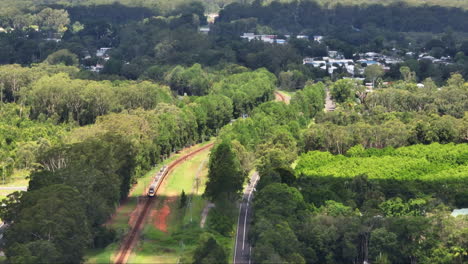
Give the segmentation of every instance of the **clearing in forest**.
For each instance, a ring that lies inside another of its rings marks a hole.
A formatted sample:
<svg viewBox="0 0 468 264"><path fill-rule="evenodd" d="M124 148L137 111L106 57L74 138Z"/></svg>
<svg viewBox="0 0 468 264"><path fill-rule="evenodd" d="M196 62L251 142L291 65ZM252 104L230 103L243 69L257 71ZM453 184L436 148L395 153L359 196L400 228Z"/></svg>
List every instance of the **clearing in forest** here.
<svg viewBox="0 0 468 264"><path fill-rule="evenodd" d="M151 211L141 235L140 241L129 259L128 263L176 263L182 258L189 257L194 248L197 246L198 238L203 231L200 227L201 214L206 202L201 196L203 194L208 170L207 168L210 150L207 149L188 159L173 170L163 183L157 195L157 201ZM187 206L180 208L180 196L183 189L187 197Z"/></svg>

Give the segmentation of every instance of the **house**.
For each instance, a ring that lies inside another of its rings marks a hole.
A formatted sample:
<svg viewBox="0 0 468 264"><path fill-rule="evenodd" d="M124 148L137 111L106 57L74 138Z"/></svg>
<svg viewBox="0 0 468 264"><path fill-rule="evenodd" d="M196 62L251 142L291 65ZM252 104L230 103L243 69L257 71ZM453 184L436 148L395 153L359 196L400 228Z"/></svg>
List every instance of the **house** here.
<svg viewBox="0 0 468 264"><path fill-rule="evenodd" d="M48 41L52 41L57 43L61 41L61 39L55 38L47 38L43 40Z"/></svg>
<svg viewBox="0 0 468 264"><path fill-rule="evenodd" d="M419 56L421 57L417 60L430 60L432 63L435 59L436 61L435 57L428 55L426 56Z"/></svg>
<svg viewBox="0 0 468 264"><path fill-rule="evenodd" d="M286 40L282 39L275 39L275 43L278 44L286 44Z"/></svg>
<svg viewBox="0 0 468 264"><path fill-rule="evenodd" d="M304 39L308 40L310 38L308 36L304 35L297 35L297 37L295 38L300 39Z"/></svg>
<svg viewBox="0 0 468 264"><path fill-rule="evenodd" d="M96 72L98 73L104 69L104 66L101 64L96 64L96 66L91 66L91 70L92 72Z"/></svg>
<svg viewBox="0 0 468 264"><path fill-rule="evenodd" d="M259 40L265 43L276 44L286 44L287 41L284 39L279 39L278 40L277 35L256 35L253 33L243 33L240 37L249 41L255 40Z"/></svg>
<svg viewBox="0 0 468 264"><path fill-rule="evenodd" d="M254 38L255 38L255 34L253 33L243 33L243 35L241 35L241 38L244 38L249 40L249 41Z"/></svg>
<svg viewBox="0 0 468 264"><path fill-rule="evenodd" d="M315 36L313 36L314 41L320 43L322 43L323 37L324 36L317 35Z"/></svg>
<svg viewBox="0 0 468 264"><path fill-rule="evenodd" d="M364 57L371 58L380 56L380 54L375 52L366 52L364 55L366 56Z"/></svg>
<svg viewBox="0 0 468 264"><path fill-rule="evenodd" d="M465 215L468 215L468 208L462 208L460 209L454 209L451 214L451 216L458 217L456 216L463 215L461 216Z"/></svg>
<svg viewBox="0 0 468 264"><path fill-rule="evenodd" d="M203 26L205 27L200 27L199 30L200 33L204 34L208 34L210 31L210 27L208 26Z"/></svg>
<svg viewBox="0 0 468 264"><path fill-rule="evenodd" d="M337 51L328 51L328 56L331 58L338 58L339 52Z"/></svg>
<svg viewBox="0 0 468 264"><path fill-rule="evenodd" d="M99 57L104 57L102 56L106 55L107 52L113 48L104 47L102 48L101 48L96 52L96 56Z"/></svg>
<svg viewBox="0 0 468 264"><path fill-rule="evenodd" d="M403 63L403 60L396 58L385 58L385 64L394 64Z"/></svg>

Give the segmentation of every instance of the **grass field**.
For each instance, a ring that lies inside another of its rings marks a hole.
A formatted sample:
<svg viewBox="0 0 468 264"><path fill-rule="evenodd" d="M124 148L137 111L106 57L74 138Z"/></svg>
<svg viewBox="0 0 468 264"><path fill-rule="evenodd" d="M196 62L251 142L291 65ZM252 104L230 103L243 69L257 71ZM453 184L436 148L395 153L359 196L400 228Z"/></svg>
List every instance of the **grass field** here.
<svg viewBox="0 0 468 264"><path fill-rule="evenodd" d="M138 197L143 195L146 189L152 180L156 172L164 165L166 165L183 155L188 153L194 148L190 148L173 155L168 159L163 162L140 178L132 190L127 201L119 207L108 226L116 230L118 235L119 241L113 243L102 249L89 250L85 257L85 263L94 264L111 263L112 257L120 246L121 238L130 230L129 221L130 215L137 206ZM179 195L183 187L187 194L191 191L193 180L189 180L195 176L194 172L190 173L185 173L195 167L195 173L198 168L195 162L200 162L204 159L198 156L202 156L207 159L209 151L205 151L193 158L194 162L187 162L176 168L166 180L162 187L162 191L170 194ZM154 263L153 260L158 262L167 263L170 259L171 253L167 257L163 254L160 256L155 256L152 250L151 243L141 243L137 246L137 250L138 255L133 255L129 261L133 263ZM147 225L142 233L143 239L149 234L153 234L158 230L151 225ZM203 208L202 199L198 198L201 200L194 199L194 203L193 208ZM200 183L199 193L203 192L205 183L203 179ZM195 146L198 148L210 143L209 141ZM151 262L144 262L151 258ZM160 260L155 257L161 257Z"/></svg>
<svg viewBox="0 0 468 264"><path fill-rule="evenodd" d="M27 187L29 183L29 179L27 178L29 175L29 171L21 170L17 170L8 181L3 184L3 181L0 177L0 187L22 187L26 186ZM11 193L15 192L15 190L0 190L0 200L2 200L5 198Z"/></svg>

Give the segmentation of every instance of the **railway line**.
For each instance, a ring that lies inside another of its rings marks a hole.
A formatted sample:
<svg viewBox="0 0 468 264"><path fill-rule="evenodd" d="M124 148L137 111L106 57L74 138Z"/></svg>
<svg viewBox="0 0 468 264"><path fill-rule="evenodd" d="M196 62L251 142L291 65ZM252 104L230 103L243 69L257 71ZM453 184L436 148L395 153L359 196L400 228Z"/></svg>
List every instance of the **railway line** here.
<svg viewBox="0 0 468 264"><path fill-rule="evenodd" d="M157 198L158 190L164 181L176 167L187 159L192 157L202 151L212 147L215 143L211 143L207 145L197 149L181 157L169 164L166 171L158 181L154 192L156 197L153 198L149 197L145 197L143 208L139 214L135 223L130 232L125 239L119 251L114 259L114 264L126 264L131 253L132 253L134 246L138 240L140 232L152 206ZM244 213L240 212L239 219L242 218L243 225L239 228L242 230L242 238L240 232L236 238L236 242L239 242L239 249L236 244L235 252L236 255L233 259L234 263L244 263L245 261L250 259L250 253L245 250L245 244L248 243L245 233L249 226L251 213L247 212L251 201L251 196L258 178L252 182L254 184L246 189L246 196L244 200L245 206L241 207L241 211L245 211ZM276 100L288 103L290 98L279 92L275 91ZM239 254L236 254L239 250Z"/></svg>
<svg viewBox="0 0 468 264"><path fill-rule="evenodd" d="M138 216L136 221L130 232L125 239L119 251L114 259L114 264L123 264L127 263L129 257L133 250L134 246L138 240L140 231L141 231L144 222L152 206L157 198L158 191L161 185L171 172L176 167L187 159L192 157L200 152L210 148L214 145L214 143L210 143L191 152L182 156L169 164L165 173L161 177L156 186L155 191L155 198L145 197L146 199L144 202L143 208Z"/></svg>
<svg viewBox="0 0 468 264"><path fill-rule="evenodd" d="M290 98L289 96L285 95L282 93L278 91L276 91L274 92L276 99L276 101L280 101L285 103L288 104L289 104Z"/></svg>

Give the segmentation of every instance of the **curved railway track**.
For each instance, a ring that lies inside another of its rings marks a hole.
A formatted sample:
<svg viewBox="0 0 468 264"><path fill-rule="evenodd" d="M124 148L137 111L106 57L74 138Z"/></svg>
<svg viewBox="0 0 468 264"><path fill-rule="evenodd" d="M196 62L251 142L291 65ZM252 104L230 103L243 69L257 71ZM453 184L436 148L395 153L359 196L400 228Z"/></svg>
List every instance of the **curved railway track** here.
<svg viewBox="0 0 468 264"><path fill-rule="evenodd" d="M275 91L274 94L275 92L276 99L277 101L281 101L286 103L286 99L284 95L282 93Z"/></svg>
<svg viewBox="0 0 468 264"><path fill-rule="evenodd" d="M171 172L177 166L183 162L187 159L192 157L200 152L210 148L214 145L214 143L210 143L187 154L179 158L171 163L168 167L167 171L162 177L157 186L155 190L155 198L147 198L144 204L143 209L138 216L137 220L135 224L127 237L124 242L121 248L117 254L114 263L117 264L123 264L127 263L127 261L133 249L133 247L137 240L144 221L154 202L157 197L158 191L162 183Z"/></svg>

